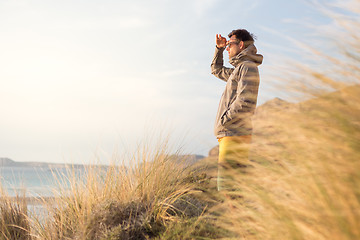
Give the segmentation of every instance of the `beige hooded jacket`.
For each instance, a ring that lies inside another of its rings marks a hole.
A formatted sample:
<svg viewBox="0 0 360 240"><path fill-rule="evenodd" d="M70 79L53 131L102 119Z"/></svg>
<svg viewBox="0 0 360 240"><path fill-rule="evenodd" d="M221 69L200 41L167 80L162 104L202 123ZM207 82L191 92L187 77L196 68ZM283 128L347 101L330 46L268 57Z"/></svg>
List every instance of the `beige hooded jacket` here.
<svg viewBox="0 0 360 240"><path fill-rule="evenodd" d="M226 86L220 101L215 123L214 133L217 138L228 136L235 136L248 135L252 134L252 127L251 118L254 113L256 107L259 84L259 76L258 67L262 62L263 56L257 53L256 47L252 44L228 61L235 67L233 68L228 68L223 66L223 52L225 48L216 49L215 54L211 66L211 73L220 79L226 81Z"/></svg>

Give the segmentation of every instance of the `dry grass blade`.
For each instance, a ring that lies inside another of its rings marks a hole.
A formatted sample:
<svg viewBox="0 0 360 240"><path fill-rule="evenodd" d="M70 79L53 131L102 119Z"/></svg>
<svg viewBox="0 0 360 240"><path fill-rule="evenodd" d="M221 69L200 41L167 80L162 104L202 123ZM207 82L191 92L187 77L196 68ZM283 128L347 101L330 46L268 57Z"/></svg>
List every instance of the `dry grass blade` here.
<svg viewBox="0 0 360 240"><path fill-rule="evenodd" d="M1 232L0 239L7 239L12 240L16 239L21 240L26 240L31 239L30 234L30 223L27 211L27 204L25 196L21 197L19 195L15 197L9 197L4 190L0 187L0 196L1 194L0 203L0 234Z"/></svg>

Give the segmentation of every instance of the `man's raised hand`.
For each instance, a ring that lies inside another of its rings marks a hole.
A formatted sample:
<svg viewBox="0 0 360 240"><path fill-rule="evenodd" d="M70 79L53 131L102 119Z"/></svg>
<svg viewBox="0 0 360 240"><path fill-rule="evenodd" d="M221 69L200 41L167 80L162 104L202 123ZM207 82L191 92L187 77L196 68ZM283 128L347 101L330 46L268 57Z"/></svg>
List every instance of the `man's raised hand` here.
<svg viewBox="0 0 360 240"><path fill-rule="evenodd" d="M221 34L216 34L216 46L219 48L225 47L227 45L227 41L226 38L221 36Z"/></svg>

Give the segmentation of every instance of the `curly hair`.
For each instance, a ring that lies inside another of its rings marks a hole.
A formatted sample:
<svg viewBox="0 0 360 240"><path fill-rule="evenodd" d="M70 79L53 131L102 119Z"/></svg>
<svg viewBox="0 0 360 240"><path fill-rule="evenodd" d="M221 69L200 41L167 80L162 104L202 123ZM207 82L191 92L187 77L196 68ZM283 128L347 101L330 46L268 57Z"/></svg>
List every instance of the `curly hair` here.
<svg viewBox="0 0 360 240"><path fill-rule="evenodd" d="M256 39L256 36L251 33L250 33L245 29L238 29L231 31L228 35L229 39L230 38L234 35L235 35L237 39L244 42L245 47L246 47L254 43L255 40L253 39Z"/></svg>

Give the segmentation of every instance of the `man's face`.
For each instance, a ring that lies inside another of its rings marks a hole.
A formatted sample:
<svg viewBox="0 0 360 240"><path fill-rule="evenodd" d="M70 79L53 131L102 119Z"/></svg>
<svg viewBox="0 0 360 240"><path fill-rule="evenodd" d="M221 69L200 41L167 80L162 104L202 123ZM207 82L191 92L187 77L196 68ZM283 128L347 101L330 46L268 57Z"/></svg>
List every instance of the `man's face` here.
<svg viewBox="0 0 360 240"><path fill-rule="evenodd" d="M232 57L237 55L238 54L242 51L243 43L243 42L238 40L234 34L227 43L228 44L226 48L229 54L229 58L233 58Z"/></svg>

